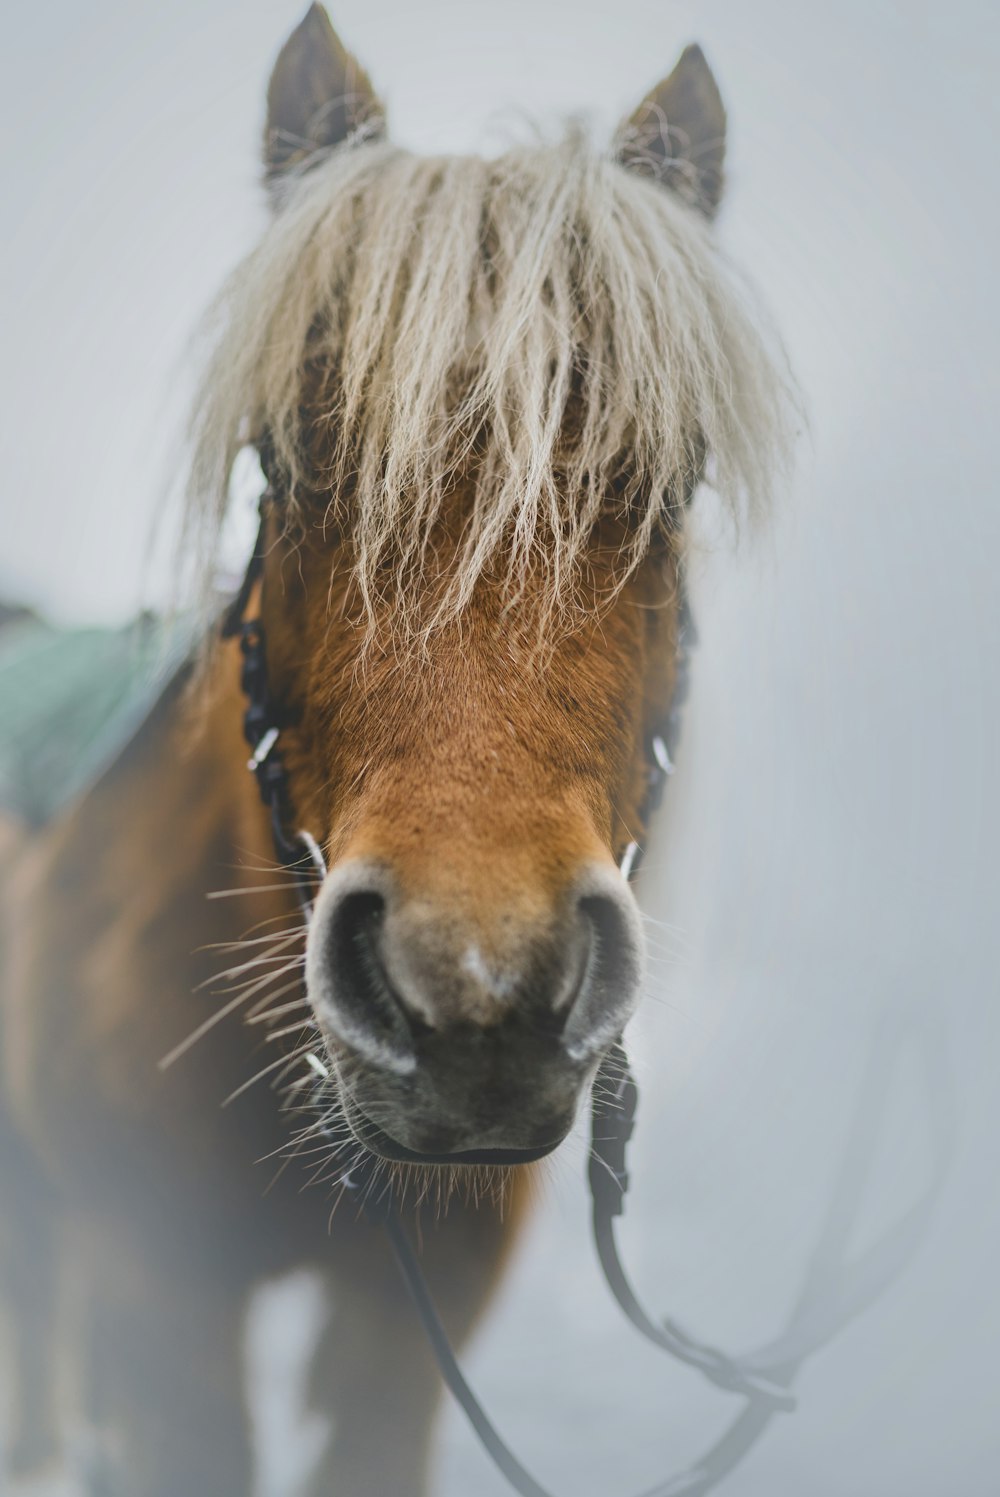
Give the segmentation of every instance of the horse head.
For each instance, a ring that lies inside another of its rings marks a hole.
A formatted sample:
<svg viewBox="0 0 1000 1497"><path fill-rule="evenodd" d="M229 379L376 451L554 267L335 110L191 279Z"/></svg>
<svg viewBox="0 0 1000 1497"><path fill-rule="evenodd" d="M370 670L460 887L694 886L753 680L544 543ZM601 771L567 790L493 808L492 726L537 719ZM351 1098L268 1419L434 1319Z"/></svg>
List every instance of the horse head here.
<svg viewBox="0 0 1000 1497"><path fill-rule="evenodd" d="M686 505L704 473L735 506L760 496L781 428L782 379L708 232L721 192L725 115L711 71L695 46L621 127L610 151L596 152L577 130L554 142L512 147L499 158L419 158L392 145L371 83L315 5L281 51L269 86L264 165L274 216L262 243L235 273L220 303L220 331L198 403L193 494L198 514L219 513L234 452L250 434L269 477L261 612L297 821L320 841L328 866L308 933L305 980L348 1128L371 1152L393 1159L518 1162L545 1154L568 1133L581 1095L638 1003L644 943L636 902L618 866L624 847L641 834L648 768L643 746L672 696Z"/></svg>

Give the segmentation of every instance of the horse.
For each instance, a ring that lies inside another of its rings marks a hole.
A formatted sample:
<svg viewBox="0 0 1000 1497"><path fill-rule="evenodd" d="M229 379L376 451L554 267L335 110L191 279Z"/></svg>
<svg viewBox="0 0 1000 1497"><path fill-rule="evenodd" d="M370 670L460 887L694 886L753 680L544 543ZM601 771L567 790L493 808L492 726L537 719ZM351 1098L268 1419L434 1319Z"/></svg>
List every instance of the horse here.
<svg viewBox="0 0 1000 1497"><path fill-rule="evenodd" d="M643 737L671 700L690 500L705 479L738 517L763 507L787 436L789 383L779 346L712 236L723 183L725 112L708 62L694 45L600 150L579 129L510 145L501 155L420 157L393 145L371 81L315 4L278 54L268 89L263 161L270 223L207 315L204 365L191 423L183 556L208 604L234 461L252 448L262 468L261 537L231 630L206 617L202 641L96 784L40 831L13 835L5 880L2 1167L5 1308L19 1396L7 1443L12 1470L32 1472L53 1456L73 1419L106 1432L108 1456L128 1497L246 1497L255 1477L242 1351L247 1300L262 1283L299 1268L321 1275L329 1308L315 1330L306 1399L332 1432L306 1487L312 1497L423 1497L441 1382L379 1233L337 1197L342 1158L365 1157L407 1199L407 1224L450 1333L460 1345L485 1310L529 1210L538 1161L558 1146L643 990L643 927L620 857L645 831ZM267 808L244 764L241 662L249 623L262 644L276 723L254 766L281 765L285 829L322 853L323 876L307 916L297 896L302 870L276 855Z"/></svg>

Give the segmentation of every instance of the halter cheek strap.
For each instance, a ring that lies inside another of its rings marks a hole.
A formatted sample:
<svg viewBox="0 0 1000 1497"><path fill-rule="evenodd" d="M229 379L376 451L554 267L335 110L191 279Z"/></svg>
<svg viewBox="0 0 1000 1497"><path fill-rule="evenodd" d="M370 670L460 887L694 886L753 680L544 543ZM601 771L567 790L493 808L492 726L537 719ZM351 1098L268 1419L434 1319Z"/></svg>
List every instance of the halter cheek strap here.
<svg viewBox="0 0 1000 1497"><path fill-rule="evenodd" d="M245 617L255 585L262 580L267 540L267 505L272 496L269 489L260 501L260 520L254 548L238 593L223 616L220 631L222 639L238 638L242 655L241 688L247 701L243 719L243 732L251 753L247 766L254 775L268 815L278 863L294 874L297 897L306 919L311 914L316 886L326 874L326 862L316 840L306 830L288 831L291 815L290 779L279 746L280 733L288 723L269 686L265 631L262 619Z"/></svg>

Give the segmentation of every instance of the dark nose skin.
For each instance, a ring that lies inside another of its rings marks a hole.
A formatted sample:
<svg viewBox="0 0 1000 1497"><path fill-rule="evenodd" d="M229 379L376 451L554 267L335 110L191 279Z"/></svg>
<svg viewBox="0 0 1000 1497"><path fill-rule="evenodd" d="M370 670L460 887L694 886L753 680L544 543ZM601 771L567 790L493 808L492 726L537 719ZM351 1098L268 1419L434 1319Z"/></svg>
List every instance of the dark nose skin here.
<svg viewBox="0 0 1000 1497"><path fill-rule="evenodd" d="M553 1033L563 1029L585 977L591 944L592 915L581 908L546 932L527 935L520 950L502 960L485 956L480 944L440 930L422 914L413 920L407 911L389 912L385 897L370 889L347 893L332 915L327 955L334 972L338 1004L350 1007L357 1019L386 1034L417 1043L428 1033L472 1023L491 1028L513 1012L532 1015L539 1027Z"/></svg>
<svg viewBox="0 0 1000 1497"><path fill-rule="evenodd" d="M530 917L498 907L488 925L424 898L403 898L385 867L358 863L335 870L321 894L309 937L307 976L310 997L338 1067L345 1114L355 1133L375 1151L405 1159L410 1152L455 1160L465 1152L548 1152L570 1128L581 1089L604 1049L619 1033L636 999L641 958L638 921L629 892L615 869L588 866L555 901L532 903Z"/></svg>

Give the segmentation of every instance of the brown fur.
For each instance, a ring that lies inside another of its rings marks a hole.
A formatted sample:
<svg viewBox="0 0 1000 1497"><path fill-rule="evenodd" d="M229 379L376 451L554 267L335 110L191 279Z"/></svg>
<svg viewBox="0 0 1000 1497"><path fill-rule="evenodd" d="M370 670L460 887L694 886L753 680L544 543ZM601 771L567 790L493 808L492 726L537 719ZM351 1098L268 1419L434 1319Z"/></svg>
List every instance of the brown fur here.
<svg viewBox="0 0 1000 1497"><path fill-rule="evenodd" d="M539 653L531 617L531 594L516 609L505 608L502 580L481 587L462 618L436 632L432 645L397 648L389 622L373 632L388 642L382 651L362 651L368 631L347 565L333 565L320 516L294 545L277 540L269 547L264 613L269 649L285 703L298 721L290 756L300 824L321 829L334 861L389 849L407 884L423 888L438 879L482 921L500 891L476 876L487 848L505 896L525 884L525 862L554 878L585 854L619 852L636 831L644 784L642 729L668 699L676 600L676 559L665 543L634 580L625 597L608 609L594 605L608 590L597 546L591 569L591 594L572 633L564 632ZM446 530L437 541L435 566L447 574L451 552ZM602 550L618 554L611 525ZM382 608L392 615L392 586Z"/></svg>

